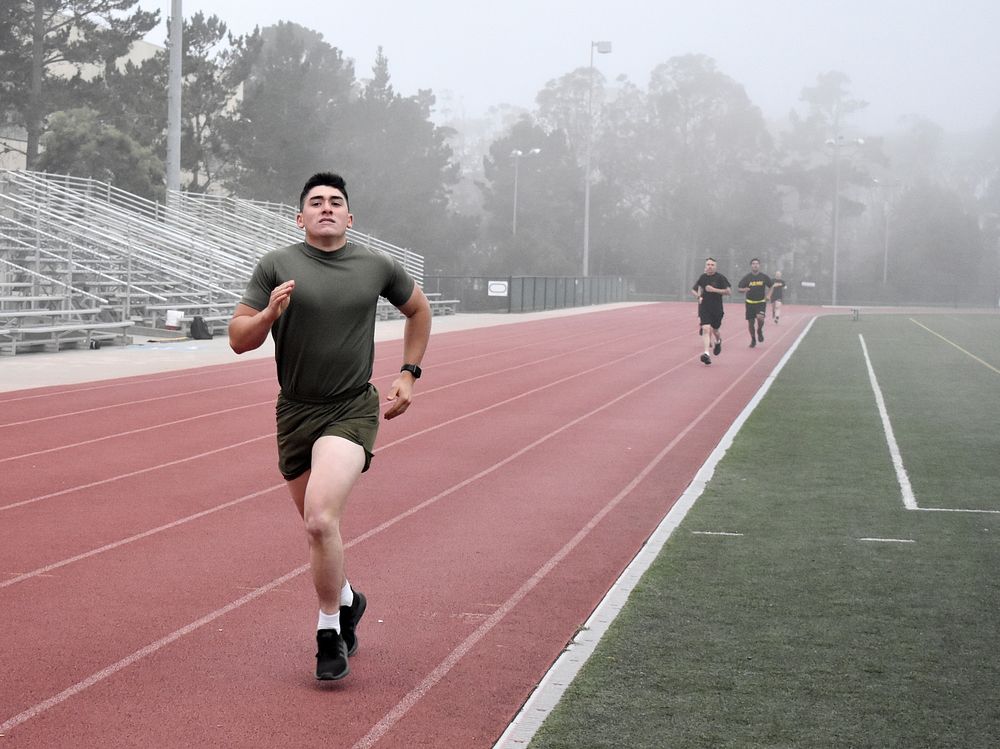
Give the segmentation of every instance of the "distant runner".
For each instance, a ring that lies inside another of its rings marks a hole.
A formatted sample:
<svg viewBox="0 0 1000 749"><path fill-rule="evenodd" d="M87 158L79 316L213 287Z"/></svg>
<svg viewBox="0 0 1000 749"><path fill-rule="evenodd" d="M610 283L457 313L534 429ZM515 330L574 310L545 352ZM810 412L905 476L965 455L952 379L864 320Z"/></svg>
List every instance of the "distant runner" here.
<svg viewBox="0 0 1000 749"><path fill-rule="evenodd" d="M720 330L724 314L723 297L731 294L731 284L725 276L717 272L717 261L710 256L705 262L705 269L692 288L692 294L697 297L699 303L698 310L700 329L704 347L704 352L699 359L706 365L711 365L710 348L717 357L722 351L722 341Z"/></svg>
<svg viewBox="0 0 1000 749"><path fill-rule="evenodd" d="M745 314L750 335L750 348L756 347L757 343L764 341L763 330L766 314L766 304L769 297L772 285L772 281L767 275L760 272L760 262L758 258L753 258L750 263L751 272L742 278L738 285L738 291L745 293Z"/></svg>

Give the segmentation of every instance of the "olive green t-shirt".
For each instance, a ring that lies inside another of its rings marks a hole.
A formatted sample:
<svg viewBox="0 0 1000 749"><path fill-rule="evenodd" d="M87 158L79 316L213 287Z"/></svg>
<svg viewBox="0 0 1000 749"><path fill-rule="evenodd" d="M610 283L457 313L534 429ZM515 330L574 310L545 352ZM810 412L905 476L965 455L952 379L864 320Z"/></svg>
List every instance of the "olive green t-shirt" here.
<svg viewBox="0 0 1000 749"><path fill-rule="evenodd" d="M371 377L374 358L374 334L377 302L381 295L398 307L410 299L415 282L398 261L386 254L352 242L337 251L325 252L303 242L266 253L259 261L241 301L257 311L266 309L272 289L289 280L296 281L288 308L272 325L278 381L284 394L294 399L324 401L365 385Z"/></svg>

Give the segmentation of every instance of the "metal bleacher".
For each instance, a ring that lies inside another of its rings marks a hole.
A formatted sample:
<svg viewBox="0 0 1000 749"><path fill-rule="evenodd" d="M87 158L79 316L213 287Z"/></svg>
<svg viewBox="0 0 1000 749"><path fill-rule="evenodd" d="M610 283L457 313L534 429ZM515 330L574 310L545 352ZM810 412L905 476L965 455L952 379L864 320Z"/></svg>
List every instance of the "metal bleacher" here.
<svg viewBox="0 0 1000 749"><path fill-rule="evenodd" d="M202 317L215 333L224 329L260 255L276 247L302 240L294 221L295 209L289 206L225 197L170 192L166 205L150 201L94 180L24 171L0 170L0 355L44 347L47 351L80 344L95 348L108 341L127 343L130 330L140 329L167 330L167 322ZM398 258L412 275L423 282L423 256L350 229L349 237Z"/></svg>

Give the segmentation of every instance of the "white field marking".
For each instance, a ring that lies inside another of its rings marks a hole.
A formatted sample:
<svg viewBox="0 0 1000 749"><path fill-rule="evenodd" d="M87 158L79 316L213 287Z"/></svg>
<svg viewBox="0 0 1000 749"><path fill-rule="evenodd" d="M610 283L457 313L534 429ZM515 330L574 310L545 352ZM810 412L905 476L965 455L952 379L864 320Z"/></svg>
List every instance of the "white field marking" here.
<svg viewBox="0 0 1000 749"><path fill-rule="evenodd" d="M54 707L144 658L153 654L182 637L250 602L309 570L307 564L293 570L219 609L134 652L128 656L0 724L0 733L10 730ZM685 360L597 408L565 424L556 430L517 451L503 460L389 520L344 544L345 551L372 537L479 479L492 473L551 438L646 387L689 363ZM712 409L708 408L668 445L664 453L671 448ZM751 371L752 367L716 398L716 403ZM524 594L538 583L530 580L522 588ZM450 666L443 671L438 672L438 680L446 674ZM589 532L589 526L579 532L584 535ZM466 650L473 645L468 639L463 644L468 643Z"/></svg>
<svg viewBox="0 0 1000 749"><path fill-rule="evenodd" d="M684 492L671 507L657 528L595 609L583 626L546 674L514 719L495 744L493 749L516 749L527 746L547 716L555 707L574 678L590 656L614 619L624 607L630 594L708 484L718 463L728 450L740 429L767 392L775 379L816 321L814 316L778 363L702 465ZM726 391L735 386L735 381Z"/></svg>
<svg viewBox="0 0 1000 749"><path fill-rule="evenodd" d="M0 458L0 463L20 459L31 457L90 444L119 437L132 435L147 431L173 426L203 418L224 414L239 410L258 407L273 404L273 398L265 401L200 414L172 421L159 423L153 425L102 436L74 443L70 443L28 453Z"/></svg>
<svg viewBox="0 0 1000 749"><path fill-rule="evenodd" d="M722 536L737 537L741 537L745 534L734 532L711 531L691 531L692 535Z"/></svg>
<svg viewBox="0 0 1000 749"><path fill-rule="evenodd" d="M87 484L75 486L62 490L20 501L11 504L0 506L0 512L35 503L40 501L124 479L198 459L210 455L240 447L265 438L272 438L276 435L271 433L200 453L198 455L182 458L92 482Z"/></svg>
<svg viewBox="0 0 1000 749"><path fill-rule="evenodd" d="M869 542L894 543L909 544L915 543L915 540L911 539L898 539L888 538L866 537L857 539L858 541Z"/></svg>
<svg viewBox="0 0 1000 749"><path fill-rule="evenodd" d="M282 483L215 506L199 512L142 532L64 559L0 582L0 589L39 576L51 576L44 574L54 570L84 559L106 552L193 521L233 506L286 487Z"/></svg>
<svg viewBox="0 0 1000 749"><path fill-rule="evenodd" d="M882 423L885 436L902 495L904 507L911 510L919 508L917 504L908 475L905 469L889 418L882 392L878 383L868 352L863 334L858 334L876 403Z"/></svg>
<svg viewBox="0 0 1000 749"><path fill-rule="evenodd" d="M902 460L900 451L891 424L882 393L869 356L863 334L859 334L860 341L877 406L881 419L886 440L901 492L904 507L908 510L916 510L930 512L954 512L984 514L1000 514L999 510L990 510L951 508L925 508L918 505Z"/></svg>
<svg viewBox="0 0 1000 749"><path fill-rule="evenodd" d="M996 373L1000 375L1000 369L996 368L952 341L921 323L912 318L909 318L910 321L949 344L979 363Z"/></svg>

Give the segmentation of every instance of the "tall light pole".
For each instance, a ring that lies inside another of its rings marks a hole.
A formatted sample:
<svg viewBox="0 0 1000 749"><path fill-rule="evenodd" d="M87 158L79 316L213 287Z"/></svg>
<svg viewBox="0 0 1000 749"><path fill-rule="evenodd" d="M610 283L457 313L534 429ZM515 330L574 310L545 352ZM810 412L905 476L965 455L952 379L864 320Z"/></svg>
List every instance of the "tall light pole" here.
<svg viewBox="0 0 1000 749"><path fill-rule="evenodd" d="M833 250L832 283L832 306L837 306L838 272L839 238L840 190L841 179L840 150L844 143L843 136L839 136L827 140L826 145L833 147L834 154L835 187L833 203ZM848 144L863 145L864 141L861 137L849 142Z"/></svg>
<svg viewBox="0 0 1000 749"><path fill-rule="evenodd" d="M183 25L182 16L182 0L172 0L171 4L168 90L166 183L168 203L171 191L180 191L181 100L182 76L182 51L183 47L182 32Z"/></svg>
<svg viewBox="0 0 1000 749"><path fill-rule="evenodd" d="M525 155L520 149L515 149L511 152L511 156L514 162L514 176L513 199L512 224L512 235L516 236L517 226L518 185L518 171L520 158ZM534 148L528 151L527 155L534 155L540 153L541 148Z"/></svg>
<svg viewBox="0 0 1000 749"><path fill-rule="evenodd" d="M587 133L585 156L585 193L582 274L586 278L589 274L589 247L590 205L591 167L593 124L593 93L594 53L595 49L600 54L609 54L612 50L612 43L608 41L592 41L590 45L590 54L588 96Z"/></svg>
<svg viewBox="0 0 1000 749"><path fill-rule="evenodd" d="M872 182L882 190L883 234L883 269L882 284L884 288L887 284L888 259L889 249L890 223L890 211L891 205L894 195L894 188L902 183L899 179L887 180L884 184L878 178L872 178Z"/></svg>

